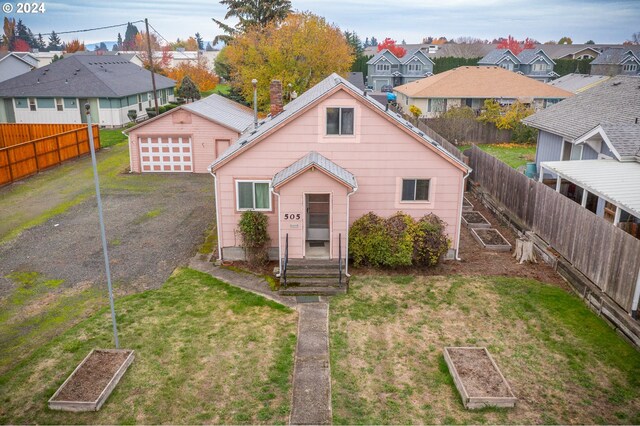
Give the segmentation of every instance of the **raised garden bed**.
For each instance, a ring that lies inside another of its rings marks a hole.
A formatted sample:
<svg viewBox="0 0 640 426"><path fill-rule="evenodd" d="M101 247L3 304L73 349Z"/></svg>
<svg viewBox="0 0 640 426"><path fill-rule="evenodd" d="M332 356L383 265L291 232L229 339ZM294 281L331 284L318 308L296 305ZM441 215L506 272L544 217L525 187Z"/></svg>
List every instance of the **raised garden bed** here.
<svg viewBox="0 0 640 426"><path fill-rule="evenodd" d="M475 409L489 406L498 407L514 407L517 400L509 385L486 348L482 347L445 347L443 352L449 371L462 398L464 407L468 409Z"/></svg>
<svg viewBox="0 0 640 426"><path fill-rule="evenodd" d="M475 211L462 211L462 222L469 228L490 228L491 226L490 222L479 212Z"/></svg>
<svg viewBox="0 0 640 426"><path fill-rule="evenodd" d="M49 409L78 412L83 411L98 411L104 403L134 359L134 351L123 349L108 350L104 349L93 349L66 380L49 400Z"/></svg>
<svg viewBox="0 0 640 426"><path fill-rule="evenodd" d="M511 250L512 246L496 229L470 229L473 236L485 249L495 251L503 251L507 252Z"/></svg>
<svg viewBox="0 0 640 426"><path fill-rule="evenodd" d="M472 211L474 207L472 203L465 197L463 197L463 212Z"/></svg>

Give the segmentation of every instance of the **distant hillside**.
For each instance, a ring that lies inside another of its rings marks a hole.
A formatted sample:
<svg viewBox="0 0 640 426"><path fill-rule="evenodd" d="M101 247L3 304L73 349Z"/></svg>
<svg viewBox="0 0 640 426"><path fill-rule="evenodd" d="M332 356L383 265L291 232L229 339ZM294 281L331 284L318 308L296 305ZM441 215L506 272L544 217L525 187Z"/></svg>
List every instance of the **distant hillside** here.
<svg viewBox="0 0 640 426"><path fill-rule="evenodd" d="M102 42L96 42L98 43L86 44L85 46L86 50L94 51L100 44ZM108 49L108 50L112 50L113 45L117 44L117 41L104 41Z"/></svg>

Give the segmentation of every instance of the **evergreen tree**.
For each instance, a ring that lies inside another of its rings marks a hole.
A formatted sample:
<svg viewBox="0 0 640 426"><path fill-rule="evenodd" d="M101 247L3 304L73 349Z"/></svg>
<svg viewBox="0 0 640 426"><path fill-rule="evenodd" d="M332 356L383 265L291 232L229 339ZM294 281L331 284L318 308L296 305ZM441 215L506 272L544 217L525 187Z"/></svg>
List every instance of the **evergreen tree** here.
<svg viewBox="0 0 640 426"><path fill-rule="evenodd" d="M180 87L177 91L177 95L187 100L195 100L200 99L201 95L198 89L194 83L189 77L190 76L185 76L182 80Z"/></svg>
<svg viewBox="0 0 640 426"><path fill-rule="evenodd" d="M378 44L378 42L376 38L375 37L371 37L370 42L370 46L377 46Z"/></svg>
<svg viewBox="0 0 640 426"><path fill-rule="evenodd" d="M240 21L233 27L213 18L212 19L222 30L226 34L216 36L213 42L216 44L220 41L227 43L238 33L243 33L248 29L255 26L263 28L273 21L283 21L291 11L291 0L263 0L259 1L233 0L221 0L220 3L228 7L224 19L234 18Z"/></svg>
<svg viewBox="0 0 640 426"><path fill-rule="evenodd" d="M208 41L205 49L207 51L214 51L214 50L210 43Z"/></svg>
<svg viewBox="0 0 640 426"><path fill-rule="evenodd" d="M108 51L108 49L105 43L101 41L97 49L95 50L104 51Z"/></svg>
<svg viewBox="0 0 640 426"><path fill-rule="evenodd" d="M363 54L364 48L362 44L361 40L355 31L354 32L346 31L345 30L344 35L348 43L351 45L356 56L359 56Z"/></svg>
<svg viewBox="0 0 640 426"><path fill-rule="evenodd" d="M24 40L30 47L34 47L34 42L33 35L30 29L26 27L23 23L21 19L16 23L15 32L15 36L20 39Z"/></svg>
<svg viewBox="0 0 640 426"><path fill-rule="evenodd" d="M59 55L55 54L54 55L51 62L53 63L53 62L63 59L63 55L57 56Z"/></svg>
<svg viewBox="0 0 640 426"><path fill-rule="evenodd" d="M61 40L53 29L49 36L49 42L48 47L47 45L48 50L60 50L61 46Z"/></svg>
<svg viewBox="0 0 640 426"><path fill-rule="evenodd" d="M123 43L123 50L128 51L135 50L136 42L136 36L139 32L136 26L128 22Z"/></svg>
<svg viewBox="0 0 640 426"><path fill-rule="evenodd" d="M123 40L121 34L122 33L118 33L117 38L117 49L115 50L123 50Z"/></svg>
<svg viewBox="0 0 640 426"><path fill-rule="evenodd" d="M38 33L38 35L36 41L36 47L40 50L44 51L46 48L46 44L43 37L41 33Z"/></svg>
<svg viewBox="0 0 640 426"><path fill-rule="evenodd" d="M406 45L407 44L405 40L403 39L401 42L402 45Z"/></svg>
<svg viewBox="0 0 640 426"><path fill-rule="evenodd" d="M367 36L364 43L364 48L369 47L370 45L369 39Z"/></svg>
<svg viewBox="0 0 640 426"><path fill-rule="evenodd" d="M198 45L198 49L200 50L204 50L204 43L202 38L199 32L195 33L195 38Z"/></svg>

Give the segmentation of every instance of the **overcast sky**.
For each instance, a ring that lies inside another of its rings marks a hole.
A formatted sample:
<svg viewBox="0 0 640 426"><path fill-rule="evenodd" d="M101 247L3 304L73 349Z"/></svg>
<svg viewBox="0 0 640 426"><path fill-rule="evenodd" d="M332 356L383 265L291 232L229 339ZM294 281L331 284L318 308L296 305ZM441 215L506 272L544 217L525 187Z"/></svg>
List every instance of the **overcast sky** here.
<svg viewBox="0 0 640 426"><path fill-rule="evenodd" d="M425 35L449 37L470 36L490 39L511 34L519 39L529 36L542 42L568 36L577 44L592 39L598 43L621 43L640 30L640 0L382 0L293 0L293 9L309 11L322 16L342 29L356 31L362 38L374 36L380 40L388 36L400 41L404 39L408 43L419 43ZM147 18L160 34L172 41L178 37L185 38L199 31L205 40L210 40L219 32L211 17L222 18L227 10L215 0L112 0L102 1L68 0L64 1L44 1L46 13L25 15L12 12L9 16L21 19L36 33L60 32L115 24ZM88 43L115 40L119 30L124 36L124 27L77 34L80 39ZM61 38L65 40L74 36L66 35ZM139 29L143 29L143 24L138 24Z"/></svg>

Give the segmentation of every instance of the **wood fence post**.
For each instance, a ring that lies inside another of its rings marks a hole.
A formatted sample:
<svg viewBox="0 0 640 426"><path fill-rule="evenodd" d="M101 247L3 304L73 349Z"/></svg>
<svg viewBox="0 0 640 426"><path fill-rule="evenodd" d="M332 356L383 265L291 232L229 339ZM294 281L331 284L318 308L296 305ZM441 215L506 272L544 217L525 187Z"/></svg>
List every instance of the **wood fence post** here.
<svg viewBox="0 0 640 426"><path fill-rule="evenodd" d="M62 160L61 159L60 147L59 140L59 135L56 135L55 138L56 145L56 149L58 160L58 164L61 164Z"/></svg>
<svg viewBox="0 0 640 426"><path fill-rule="evenodd" d="M33 143L31 144L33 148L34 156L36 164L36 171L38 172L40 171L38 157L35 142L31 142Z"/></svg>
<svg viewBox="0 0 640 426"><path fill-rule="evenodd" d="M10 182L13 182L14 180L12 168L12 162L10 161L9 154L9 149L7 148L6 152L5 150L7 164L9 171Z"/></svg>

